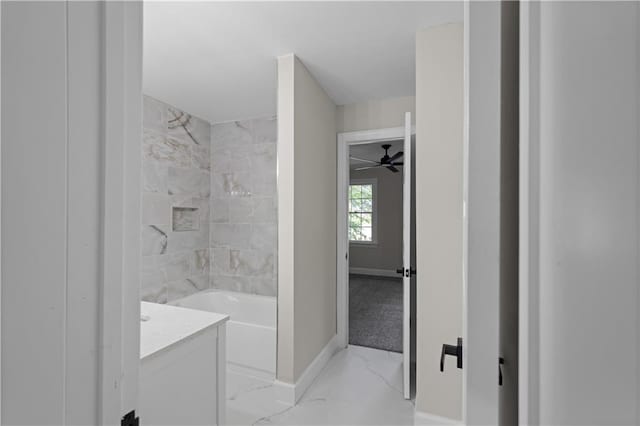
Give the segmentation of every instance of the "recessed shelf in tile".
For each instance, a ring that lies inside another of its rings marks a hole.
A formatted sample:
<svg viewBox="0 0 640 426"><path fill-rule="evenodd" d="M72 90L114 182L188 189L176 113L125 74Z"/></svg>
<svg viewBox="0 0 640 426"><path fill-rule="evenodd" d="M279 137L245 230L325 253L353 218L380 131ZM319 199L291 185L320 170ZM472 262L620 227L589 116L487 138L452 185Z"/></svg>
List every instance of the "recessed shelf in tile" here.
<svg viewBox="0 0 640 426"><path fill-rule="evenodd" d="M192 207L172 207L172 227L173 231L193 231L199 229L199 217L198 208Z"/></svg>

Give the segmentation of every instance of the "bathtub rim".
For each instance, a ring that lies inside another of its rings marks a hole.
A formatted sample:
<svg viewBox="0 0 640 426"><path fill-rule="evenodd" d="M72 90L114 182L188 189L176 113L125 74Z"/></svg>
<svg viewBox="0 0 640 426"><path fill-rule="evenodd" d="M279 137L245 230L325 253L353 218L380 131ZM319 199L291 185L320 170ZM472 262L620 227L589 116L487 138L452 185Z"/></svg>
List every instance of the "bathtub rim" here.
<svg viewBox="0 0 640 426"><path fill-rule="evenodd" d="M207 289L201 290L191 294L172 301L167 304L172 304L179 301L198 295L210 293L223 293L238 294L244 297L258 298L274 300L277 307L277 296L270 296L251 293L246 293L237 291L220 289L211 288Z"/></svg>
<svg viewBox="0 0 640 426"><path fill-rule="evenodd" d="M167 303L168 305L181 307L187 309L194 309L198 310L199 309L176 304L184 300L200 295L216 293L225 294L230 294L234 295L238 294L242 297L247 297L255 299L269 299L269 303L274 303L274 318L273 325L266 325L259 323L235 320L232 314L206 310L208 312L212 312L219 313L230 316L229 323L241 324L248 326L262 328L270 330L275 330L277 334L278 327L277 320L278 305L277 296L270 296L227 290L210 288L202 290L169 302Z"/></svg>

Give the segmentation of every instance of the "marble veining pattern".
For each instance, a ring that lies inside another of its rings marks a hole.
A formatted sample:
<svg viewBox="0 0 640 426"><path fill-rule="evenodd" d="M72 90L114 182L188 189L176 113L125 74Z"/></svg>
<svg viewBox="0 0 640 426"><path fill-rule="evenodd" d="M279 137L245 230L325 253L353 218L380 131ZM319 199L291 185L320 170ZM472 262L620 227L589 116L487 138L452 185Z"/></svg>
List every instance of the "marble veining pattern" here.
<svg viewBox="0 0 640 426"><path fill-rule="evenodd" d="M272 296L277 294L277 208L276 171L277 121L275 117L254 119L214 125L145 95L143 108L142 221L141 245L143 258L141 276L142 300L164 303L211 287L228 290Z"/></svg>
<svg viewBox="0 0 640 426"><path fill-rule="evenodd" d="M142 255L147 256L167 253L168 240L167 231L156 225L142 225Z"/></svg>
<svg viewBox="0 0 640 426"><path fill-rule="evenodd" d="M277 190L276 181L277 119L271 117L211 125L211 161L210 246L211 286L215 288L271 296L277 295Z"/></svg>
<svg viewBox="0 0 640 426"><path fill-rule="evenodd" d="M144 130L143 135L143 158L164 165L171 165L179 167L189 167L191 164L191 151L189 145L185 142L148 130Z"/></svg>
<svg viewBox="0 0 640 426"><path fill-rule="evenodd" d="M239 375L229 368L227 379L227 422L231 425L414 425L414 401L404 399L402 393L402 354L355 346L350 347L336 354L306 392L296 406L290 407L278 402L274 383Z"/></svg>
<svg viewBox="0 0 640 426"><path fill-rule="evenodd" d="M164 303L206 289L210 287L209 245L210 223L209 212L211 180L210 175L210 123L145 95L143 103L142 208L142 238L141 298L145 301Z"/></svg>

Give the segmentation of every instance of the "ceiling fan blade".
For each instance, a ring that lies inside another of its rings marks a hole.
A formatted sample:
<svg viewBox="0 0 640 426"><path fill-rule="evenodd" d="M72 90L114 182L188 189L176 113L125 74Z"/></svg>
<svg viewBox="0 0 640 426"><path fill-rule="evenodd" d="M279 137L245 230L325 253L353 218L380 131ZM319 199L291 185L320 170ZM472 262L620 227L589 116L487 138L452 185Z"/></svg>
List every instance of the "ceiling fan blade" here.
<svg viewBox="0 0 640 426"><path fill-rule="evenodd" d="M368 166L356 168L353 170L357 171L371 169L375 168L386 167L382 165L376 165L374 166Z"/></svg>
<svg viewBox="0 0 640 426"><path fill-rule="evenodd" d="M348 157L352 160L356 160L357 161L370 163L375 164L379 164L379 162L371 160L360 158L352 156Z"/></svg>
<svg viewBox="0 0 640 426"><path fill-rule="evenodd" d="M396 166L402 166L405 164L402 162L395 162L389 165Z"/></svg>
<svg viewBox="0 0 640 426"><path fill-rule="evenodd" d="M387 169L388 169L395 173L399 172L399 170L392 165L388 166L387 165Z"/></svg>
<svg viewBox="0 0 640 426"><path fill-rule="evenodd" d="M389 158L389 162L393 162L393 160L397 159L402 156L403 156L403 152L401 151L398 152Z"/></svg>

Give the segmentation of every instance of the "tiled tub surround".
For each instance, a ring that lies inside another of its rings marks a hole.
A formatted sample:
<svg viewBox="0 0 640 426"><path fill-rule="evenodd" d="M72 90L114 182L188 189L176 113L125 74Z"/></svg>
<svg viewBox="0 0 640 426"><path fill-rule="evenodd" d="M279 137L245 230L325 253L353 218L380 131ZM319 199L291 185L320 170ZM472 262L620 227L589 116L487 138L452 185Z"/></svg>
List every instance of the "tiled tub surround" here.
<svg viewBox="0 0 640 426"><path fill-rule="evenodd" d="M141 300L162 303L180 298L210 287L209 246L210 152L210 124L145 95L143 113L143 143L142 234Z"/></svg>
<svg viewBox="0 0 640 426"><path fill-rule="evenodd" d="M274 117L216 124L211 127L211 206L210 243L211 265L211 285L214 288L274 297L277 292L277 204L276 167L277 121Z"/></svg>

